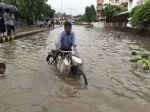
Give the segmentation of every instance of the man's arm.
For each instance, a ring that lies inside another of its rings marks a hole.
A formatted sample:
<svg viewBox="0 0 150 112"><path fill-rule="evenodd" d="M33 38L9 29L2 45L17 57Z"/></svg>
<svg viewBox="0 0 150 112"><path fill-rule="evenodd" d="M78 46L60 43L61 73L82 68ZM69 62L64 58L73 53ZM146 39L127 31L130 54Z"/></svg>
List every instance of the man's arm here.
<svg viewBox="0 0 150 112"><path fill-rule="evenodd" d="M62 33L58 34L60 35L55 39L55 45L57 50L61 49L60 48L60 44Z"/></svg>

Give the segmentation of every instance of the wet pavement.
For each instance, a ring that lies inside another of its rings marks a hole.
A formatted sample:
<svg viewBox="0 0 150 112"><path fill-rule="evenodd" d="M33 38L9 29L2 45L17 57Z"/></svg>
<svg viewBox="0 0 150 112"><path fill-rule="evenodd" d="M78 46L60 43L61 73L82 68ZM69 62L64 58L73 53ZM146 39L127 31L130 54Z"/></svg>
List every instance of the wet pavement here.
<svg viewBox="0 0 150 112"><path fill-rule="evenodd" d="M25 26L15 26L16 31L17 33L20 32L28 31L33 30L38 28L39 27L31 26L27 26L23 25Z"/></svg>
<svg viewBox="0 0 150 112"><path fill-rule="evenodd" d="M73 29L78 39L78 51L80 56L84 62L84 71L87 77L89 85L87 87L78 80L72 79L68 77L64 77L60 76L55 67L50 65L46 63L45 59L48 51L50 47L49 45L59 33L64 28L59 28L23 38L18 39L13 41L0 44L0 61L6 63L6 67L5 78L0 78L0 112L150 112L150 72L143 72L142 70L138 70L132 67L130 60L132 57L130 52L135 51L142 53L150 53L150 38L117 31L108 29L98 28L88 28L84 26L73 26Z"/></svg>

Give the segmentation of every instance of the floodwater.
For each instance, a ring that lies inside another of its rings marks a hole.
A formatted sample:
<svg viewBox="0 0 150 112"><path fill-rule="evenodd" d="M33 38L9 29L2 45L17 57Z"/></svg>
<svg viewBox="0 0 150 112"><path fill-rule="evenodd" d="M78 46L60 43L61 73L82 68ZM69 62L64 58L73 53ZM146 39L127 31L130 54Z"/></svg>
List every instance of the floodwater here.
<svg viewBox="0 0 150 112"><path fill-rule="evenodd" d="M61 77L55 67L48 64L45 59L49 50L49 45L59 33L64 28L57 28L50 31L46 31L38 34L27 37L21 38L13 41L0 44L0 61L6 63L6 67L5 77L0 79L0 112L150 112L150 72L144 72L140 70L135 69L130 61L132 57L131 52L136 51L139 53L150 53L150 38L117 31L108 29L98 28L88 28L84 26L73 26L73 29L78 39L78 51L80 56L84 62L84 71L87 77L88 81L88 86L84 86L84 84L77 80L67 77Z"/></svg>

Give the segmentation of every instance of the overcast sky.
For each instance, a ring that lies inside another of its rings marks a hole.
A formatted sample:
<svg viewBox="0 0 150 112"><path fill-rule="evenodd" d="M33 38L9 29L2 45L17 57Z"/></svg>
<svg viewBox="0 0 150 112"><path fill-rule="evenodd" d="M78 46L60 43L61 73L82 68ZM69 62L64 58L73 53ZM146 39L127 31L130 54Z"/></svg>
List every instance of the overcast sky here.
<svg viewBox="0 0 150 112"><path fill-rule="evenodd" d="M73 16L81 14L84 14L85 10L85 7L88 6L92 5L92 3L95 7L96 9L96 0L53 0L48 0L48 4L50 4L53 9L57 12L61 12L61 1L62 1L62 13L71 14L71 12Z"/></svg>

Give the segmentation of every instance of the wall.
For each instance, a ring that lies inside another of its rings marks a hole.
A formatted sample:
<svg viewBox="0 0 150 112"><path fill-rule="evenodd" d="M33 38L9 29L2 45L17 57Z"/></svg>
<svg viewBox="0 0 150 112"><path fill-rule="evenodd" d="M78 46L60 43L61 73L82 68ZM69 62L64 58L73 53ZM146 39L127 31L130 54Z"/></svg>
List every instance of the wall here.
<svg viewBox="0 0 150 112"><path fill-rule="evenodd" d="M124 13L117 16L109 17L106 18L105 26L110 27L126 27L127 23L128 23L128 19L129 15L128 13Z"/></svg>
<svg viewBox="0 0 150 112"><path fill-rule="evenodd" d="M102 4L107 4L116 5L120 5L120 0L104 0L104 3Z"/></svg>
<svg viewBox="0 0 150 112"><path fill-rule="evenodd" d="M104 26L104 22L100 21L101 22L93 22L93 26L97 28L103 28Z"/></svg>

